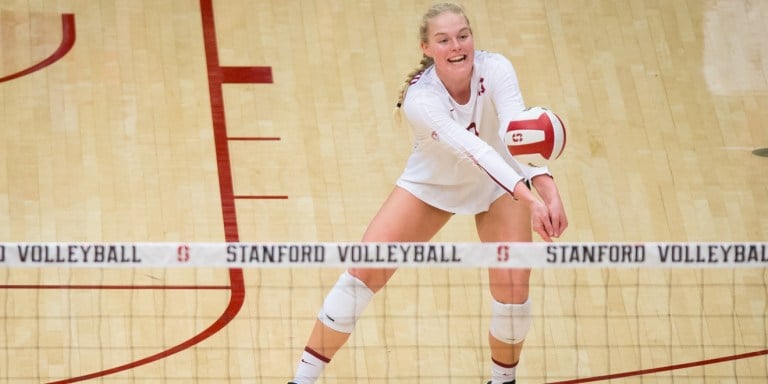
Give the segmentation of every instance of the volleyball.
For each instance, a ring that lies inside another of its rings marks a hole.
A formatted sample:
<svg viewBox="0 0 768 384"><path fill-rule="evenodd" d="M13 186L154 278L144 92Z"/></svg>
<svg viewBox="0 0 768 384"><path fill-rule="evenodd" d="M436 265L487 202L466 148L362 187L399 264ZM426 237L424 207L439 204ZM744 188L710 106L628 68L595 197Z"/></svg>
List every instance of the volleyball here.
<svg viewBox="0 0 768 384"><path fill-rule="evenodd" d="M504 141L510 153L520 162L533 166L544 166L561 156L566 143L566 129L560 117L545 107L533 106L520 112L509 123L504 137Z"/></svg>

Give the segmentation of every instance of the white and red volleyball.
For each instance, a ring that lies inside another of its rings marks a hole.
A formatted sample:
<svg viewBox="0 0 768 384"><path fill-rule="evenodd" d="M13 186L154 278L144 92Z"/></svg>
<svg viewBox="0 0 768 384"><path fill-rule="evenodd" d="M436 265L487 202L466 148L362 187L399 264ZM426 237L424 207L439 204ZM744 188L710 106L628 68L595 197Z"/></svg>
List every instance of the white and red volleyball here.
<svg viewBox="0 0 768 384"><path fill-rule="evenodd" d="M543 166L561 156L566 143L566 130L562 120L554 113L545 107L534 106L520 112L509 122L504 139L509 151L516 159L522 163L534 166Z"/></svg>

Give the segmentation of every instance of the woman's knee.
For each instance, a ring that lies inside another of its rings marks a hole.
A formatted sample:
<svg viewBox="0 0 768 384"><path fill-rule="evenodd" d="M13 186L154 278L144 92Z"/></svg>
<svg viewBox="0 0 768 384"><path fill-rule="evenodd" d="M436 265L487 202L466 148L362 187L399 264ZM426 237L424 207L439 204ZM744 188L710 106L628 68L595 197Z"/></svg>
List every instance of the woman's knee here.
<svg viewBox="0 0 768 384"><path fill-rule="evenodd" d="M392 268L350 268L347 272L365 284L369 289L375 293L385 286L390 279L395 274L396 269Z"/></svg>
<svg viewBox="0 0 768 384"><path fill-rule="evenodd" d="M493 268L489 270L489 280L491 295L497 302L508 304L519 304L523 303L528 299L529 293L530 269L517 269Z"/></svg>

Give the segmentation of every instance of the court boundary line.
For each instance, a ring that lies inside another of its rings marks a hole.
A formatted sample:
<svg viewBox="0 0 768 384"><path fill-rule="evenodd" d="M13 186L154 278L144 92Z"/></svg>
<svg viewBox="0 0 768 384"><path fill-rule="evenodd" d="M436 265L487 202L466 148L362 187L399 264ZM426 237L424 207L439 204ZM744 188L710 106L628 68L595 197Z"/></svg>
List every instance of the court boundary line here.
<svg viewBox="0 0 768 384"><path fill-rule="evenodd" d="M677 370L702 366L750 358L764 355L768 355L768 349L734 355L696 361L665 366L617 373L563 381L549 382L549 384L576 384L613 379L645 375L650 374Z"/></svg>
<svg viewBox="0 0 768 384"><path fill-rule="evenodd" d="M151 363L187 349L201 342L222 329L236 316L244 302L244 285L242 274L238 275L230 274L231 283L231 294L228 306L215 322L199 333L181 343L150 356L108 369L84 375L62 380L49 382L49 384L63 384L72 383L105 376L134 368Z"/></svg>
<svg viewBox="0 0 768 384"><path fill-rule="evenodd" d="M242 274L238 275L230 273L230 286L224 287L220 286L196 287L198 289L229 289L231 293L229 302L227 307L217 320L204 330L191 338L169 349L164 350L150 356L108 369L79 376L56 381L48 382L52 384L71 383L109 375L150 363L186 349L200 342L218 331L229 323L239 311L244 301L244 286ZM64 57L72 48L76 40L75 14L62 14L62 38L58 48L47 58L32 66L4 77L0 78L0 83L5 82L28 75L49 66ZM4 285L0 288L13 289L145 289L140 286L53 285ZM187 289L190 287L172 286L162 288L151 285L151 289Z"/></svg>
<svg viewBox="0 0 768 384"><path fill-rule="evenodd" d="M35 72L56 62L62 58L71 50L75 43L76 39L76 30L74 14L61 14L62 30L62 37L58 48L49 56L36 64L17 72L0 78L0 83L5 82L19 78Z"/></svg>
<svg viewBox="0 0 768 384"><path fill-rule="evenodd" d="M226 78L240 82L250 79L259 78L265 74L263 70L251 71L247 68L239 67L230 71L223 71L219 63L212 0L200 0L200 7L206 63L214 137L225 237L226 241L239 241L236 213L234 207L234 198L231 165L226 137L226 123L224 117L223 95L222 84ZM58 381L49 382L49 384L66 384L105 376L141 366L170 356L200 343L225 327L236 317L245 302L245 290L243 270L229 269L231 295L228 306L216 321L203 331L175 346L144 358L112 368L89 374ZM271 82L271 69L269 81Z"/></svg>

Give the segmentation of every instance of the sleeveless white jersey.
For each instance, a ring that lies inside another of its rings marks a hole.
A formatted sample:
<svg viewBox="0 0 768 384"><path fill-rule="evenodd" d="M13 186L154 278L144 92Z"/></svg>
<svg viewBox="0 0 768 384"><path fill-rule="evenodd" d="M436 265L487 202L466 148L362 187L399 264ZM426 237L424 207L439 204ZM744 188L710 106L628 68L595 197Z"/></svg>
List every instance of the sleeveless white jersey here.
<svg viewBox="0 0 768 384"><path fill-rule="evenodd" d="M427 68L411 82L403 101L402 110L413 131L414 145L405 169L397 181L397 185L407 190L426 203L446 211L461 214L474 214L487 211L491 203L505 193L511 193L516 183L523 179L530 179L537 175L549 173L546 167L537 168L519 163L509 153L502 139L509 121L525 107L514 68L503 55L482 51L476 51L471 82L471 96L468 103L461 105L453 100L437 75L433 65Z"/></svg>

